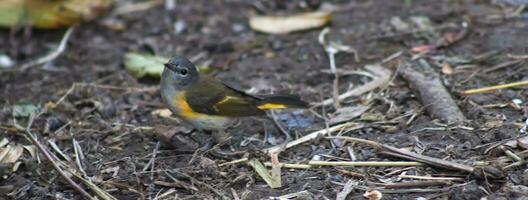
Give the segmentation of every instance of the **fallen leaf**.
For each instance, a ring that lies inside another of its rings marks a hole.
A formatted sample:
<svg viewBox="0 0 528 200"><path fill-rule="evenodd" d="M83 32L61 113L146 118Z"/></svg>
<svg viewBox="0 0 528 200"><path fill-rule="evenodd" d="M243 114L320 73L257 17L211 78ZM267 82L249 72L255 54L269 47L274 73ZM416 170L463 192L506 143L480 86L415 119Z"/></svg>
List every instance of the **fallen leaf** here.
<svg viewBox="0 0 528 200"><path fill-rule="evenodd" d="M398 31L402 32L411 30L411 25L404 21L399 17L392 17L390 20L391 25Z"/></svg>
<svg viewBox="0 0 528 200"><path fill-rule="evenodd" d="M382 193L377 190L373 190L371 191L366 191L363 195L366 199L371 200L378 200L382 199Z"/></svg>
<svg viewBox="0 0 528 200"><path fill-rule="evenodd" d="M3 0L0 4L0 27L12 27L20 24L27 25L37 28L49 29L54 28L67 27L83 21L89 21L99 16L114 3L114 0L56 0L52 1L46 0Z"/></svg>
<svg viewBox="0 0 528 200"><path fill-rule="evenodd" d="M28 117L33 114L36 114L41 109L37 106L32 104L19 104L13 106L12 113L14 117Z"/></svg>
<svg viewBox="0 0 528 200"><path fill-rule="evenodd" d="M432 21L426 16L412 16L408 19L412 22L417 26L418 30L426 31L430 31L434 30L434 27Z"/></svg>
<svg viewBox="0 0 528 200"><path fill-rule="evenodd" d="M292 32L318 28L323 26L329 22L332 16L332 12L320 11L310 12L299 14L287 16L254 16L249 19L249 23L251 28L257 31L273 34L284 34Z"/></svg>
<svg viewBox="0 0 528 200"><path fill-rule="evenodd" d="M442 65L442 69L441 69L443 74L449 75L453 74L453 70L451 66L452 65L450 65L447 63L446 63Z"/></svg>
<svg viewBox="0 0 528 200"><path fill-rule="evenodd" d="M13 163L17 161L20 157L22 154L24 149L22 145L18 144L19 145L11 146L13 145L8 145L0 150L0 163Z"/></svg>
<svg viewBox="0 0 528 200"><path fill-rule="evenodd" d="M124 63L126 68L133 76L137 78L141 78L145 76L160 77L162 72L164 68L164 64L170 59L162 57L152 55L135 53L126 53L124 57Z"/></svg>
<svg viewBox="0 0 528 200"><path fill-rule="evenodd" d="M152 115L158 116L166 118L170 118L172 116L172 112L168 109L156 109L151 112Z"/></svg>
<svg viewBox="0 0 528 200"><path fill-rule="evenodd" d="M3 138L0 142L0 147L2 147L8 144L9 142L10 141L6 138Z"/></svg>

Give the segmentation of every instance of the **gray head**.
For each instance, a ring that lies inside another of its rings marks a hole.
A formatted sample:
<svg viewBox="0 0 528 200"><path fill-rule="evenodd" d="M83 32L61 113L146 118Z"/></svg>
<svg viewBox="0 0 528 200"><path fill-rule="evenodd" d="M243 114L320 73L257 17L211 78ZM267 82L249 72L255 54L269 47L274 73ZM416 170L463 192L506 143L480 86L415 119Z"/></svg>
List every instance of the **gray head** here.
<svg viewBox="0 0 528 200"><path fill-rule="evenodd" d="M169 85L175 87L178 89L182 89L187 87L198 80L199 74L194 64L187 59L183 57L179 56L175 56L168 61L168 63L164 64L165 68L162 74L162 80L161 78L162 85Z"/></svg>

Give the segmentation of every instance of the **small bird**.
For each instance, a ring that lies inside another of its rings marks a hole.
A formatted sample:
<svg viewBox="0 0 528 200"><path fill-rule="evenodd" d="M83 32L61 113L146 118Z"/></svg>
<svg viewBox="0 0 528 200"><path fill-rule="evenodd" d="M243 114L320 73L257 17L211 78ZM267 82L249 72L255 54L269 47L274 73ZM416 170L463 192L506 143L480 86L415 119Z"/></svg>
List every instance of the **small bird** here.
<svg viewBox="0 0 528 200"><path fill-rule="evenodd" d="M305 108L309 105L296 96L292 95L251 95L239 90L235 89L208 75L199 73L195 65L184 57L176 56L169 60L166 64L160 81L162 98L172 112L178 117L191 125L196 129L202 131L223 131L231 125L236 118L243 117L265 115L267 109L296 108Z"/></svg>

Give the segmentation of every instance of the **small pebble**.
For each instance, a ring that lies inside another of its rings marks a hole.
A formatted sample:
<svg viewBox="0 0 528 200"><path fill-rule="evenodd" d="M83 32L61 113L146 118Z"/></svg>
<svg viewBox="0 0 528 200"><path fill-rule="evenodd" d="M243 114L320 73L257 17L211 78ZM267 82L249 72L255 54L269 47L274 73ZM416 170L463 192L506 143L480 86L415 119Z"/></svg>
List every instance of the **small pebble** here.
<svg viewBox="0 0 528 200"><path fill-rule="evenodd" d="M9 68L13 66L14 64L14 63L10 57L4 54L1 54L0 57L0 68Z"/></svg>
<svg viewBox="0 0 528 200"><path fill-rule="evenodd" d="M183 32L185 30L186 26L186 25L185 21L179 20L174 23L174 28L175 34L179 34Z"/></svg>

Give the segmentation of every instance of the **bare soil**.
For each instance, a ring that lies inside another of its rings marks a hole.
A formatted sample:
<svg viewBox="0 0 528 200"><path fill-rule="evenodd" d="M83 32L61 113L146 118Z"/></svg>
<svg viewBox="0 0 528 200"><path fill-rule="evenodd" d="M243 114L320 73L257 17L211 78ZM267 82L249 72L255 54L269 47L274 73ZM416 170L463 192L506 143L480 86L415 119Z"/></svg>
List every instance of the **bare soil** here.
<svg viewBox="0 0 528 200"><path fill-rule="evenodd" d="M398 17L405 20L412 16L427 16L436 28L443 25L468 23L468 34L457 42L422 55L421 59L430 62L468 121L461 125L447 125L431 116L407 82L396 75L388 87L360 97L353 97L342 102L344 107L371 101L371 108L361 116L350 120L365 125L362 129L343 132L342 135L363 138L437 158L473 165L477 161L491 161L506 160L503 166L513 163L499 147L486 153L486 149L498 142L518 137L528 115L528 91L526 87L510 88L467 96L460 95L460 91L492 85L528 80L527 58L515 64L492 68L497 65L517 59L507 55L528 55L528 11L509 16L517 6L514 1L413 1L408 5L402 1L280 1L178 1L175 10L167 11L162 4L147 10L102 18L76 27L64 53L47 65L30 67L27 71L7 70L0 72L0 135L20 144L31 144L19 131L13 131L12 107L17 104L26 103L43 106L49 102L56 102L76 83L88 83L74 89L59 106L35 120L33 129L42 143L53 139L65 154L74 159L73 139L79 143L85 157L81 163L87 176L118 199L151 199L172 189L169 196L184 199L235 199L234 193L242 199L265 199L307 190L299 199L334 199L348 180L357 181L357 186L346 199L362 199L365 189L376 189L383 193L383 199L414 199L421 197L428 199L525 199L528 194L527 163L502 170L504 177L480 179L468 173L429 166L409 167L320 167L309 169L282 169L283 188L270 189L251 167L243 163L218 167L223 163L246 156L268 162L270 158L258 150L284 143L285 137L269 119L257 118L244 119L228 131L233 138L220 148L225 152L242 152L232 155L197 152L195 146L181 141L168 142L159 137L160 133L182 133L178 120L152 115L152 111L163 108L155 78L134 79L123 66L123 55L127 52L143 52L168 57L175 55L198 57L196 64L209 66L214 76L236 87L259 93L296 93L309 103L332 97L333 75L328 72L328 56L317 40L319 29L283 35L271 35L255 32L248 26L248 17L255 14L285 14L314 10L331 4L338 7L329 26L331 30L329 38L355 48L361 61L356 62L352 53L338 53L336 59L338 68L344 71L361 70L364 65L376 63L402 50L402 55L382 65L394 72L412 57L411 48L434 41L433 37L422 32L408 33L395 30L391 25L391 18ZM17 172L0 171L0 199L78 199L83 198L41 157L40 162L24 154ZM279 161L286 163L304 163L317 157L329 161L350 161L347 147L352 147L358 161L402 161L406 160L382 154L372 148L358 144L332 144L329 140L322 138L288 149L280 154ZM0 54L8 55L18 64L40 57L57 45L65 30L15 30L1 29L0 34ZM281 122L294 139L325 127L325 120L306 110L286 110L277 112ZM459 177L463 179L437 186L406 188L388 188L386 184L413 181L397 177L403 173L409 175ZM368 82L371 78L358 74L340 77L340 93ZM464 59L468 62L451 64L453 73L442 72L442 64L435 64L435 58ZM112 30L103 24L110 19L120 21L127 27L121 31ZM193 132L191 136L202 147L211 135ZM312 110L330 118L335 109L331 106ZM154 167L147 166L158 141L160 145L156 154ZM186 23L181 33L175 33L174 24L177 20ZM516 154L526 150L521 145L507 149ZM440 35L458 29L453 27L433 31ZM483 54L496 53L478 60ZM513 99L522 100L518 106Z"/></svg>

